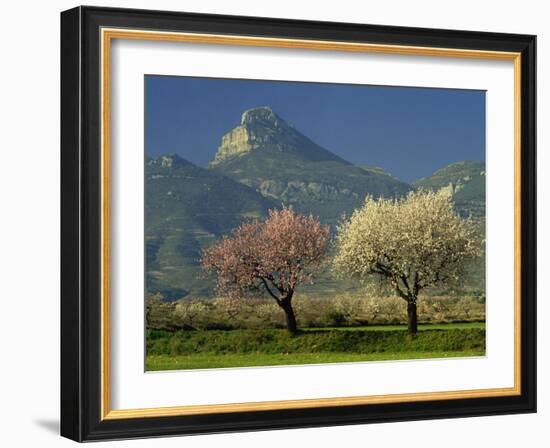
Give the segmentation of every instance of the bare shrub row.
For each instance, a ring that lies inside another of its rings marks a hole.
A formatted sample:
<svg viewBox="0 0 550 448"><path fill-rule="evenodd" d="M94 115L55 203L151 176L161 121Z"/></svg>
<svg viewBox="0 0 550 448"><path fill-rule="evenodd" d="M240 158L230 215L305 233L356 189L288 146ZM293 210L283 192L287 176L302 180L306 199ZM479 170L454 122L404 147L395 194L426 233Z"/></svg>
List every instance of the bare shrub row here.
<svg viewBox="0 0 550 448"><path fill-rule="evenodd" d="M285 317L280 311L276 303L267 299L253 299L235 302L223 298L211 299L184 299L174 302L164 302L160 294L148 296L146 315L148 328L169 330L190 329L217 329L221 330L255 328L285 328ZM397 296L377 297L365 296L361 297L354 294L340 294L331 299L296 295L295 300L295 311L298 325L302 328L336 327L403 324L407 324L407 305L404 300ZM458 297L426 296L418 300L418 319L420 323L476 322L485 320L485 305L483 297L465 296Z"/></svg>

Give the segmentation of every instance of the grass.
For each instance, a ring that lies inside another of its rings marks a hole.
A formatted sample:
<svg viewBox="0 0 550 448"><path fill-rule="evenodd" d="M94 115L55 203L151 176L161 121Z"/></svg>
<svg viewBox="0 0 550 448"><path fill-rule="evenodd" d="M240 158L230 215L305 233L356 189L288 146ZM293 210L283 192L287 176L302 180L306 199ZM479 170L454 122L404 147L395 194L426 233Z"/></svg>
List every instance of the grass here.
<svg viewBox="0 0 550 448"><path fill-rule="evenodd" d="M147 370L165 370L280 365L413 359L485 355L485 331L483 323L455 324L423 325L415 338L409 336L404 326L356 327L308 329L295 336L289 334L286 330L266 329L262 330L198 331L182 331L172 332L155 330L147 332Z"/></svg>
<svg viewBox="0 0 550 448"><path fill-rule="evenodd" d="M408 327L405 325L373 325L369 326L361 326L339 327L323 327L306 329L303 331L329 331L333 330L344 331L406 331ZM473 329L485 329L485 322L464 322L462 323L425 324L421 324L417 327L419 331L436 330Z"/></svg>
<svg viewBox="0 0 550 448"><path fill-rule="evenodd" d="M267 366L352 362L422 359L437 358L447 358L471 356L484 356L484 350L469 350L458 352L410 352L388 353L373 353L369 354L329 352L315 353L271 354L229 354L201 353L189 355L152 355L146 357L146 371L152 371L217 368Z"/></svg>

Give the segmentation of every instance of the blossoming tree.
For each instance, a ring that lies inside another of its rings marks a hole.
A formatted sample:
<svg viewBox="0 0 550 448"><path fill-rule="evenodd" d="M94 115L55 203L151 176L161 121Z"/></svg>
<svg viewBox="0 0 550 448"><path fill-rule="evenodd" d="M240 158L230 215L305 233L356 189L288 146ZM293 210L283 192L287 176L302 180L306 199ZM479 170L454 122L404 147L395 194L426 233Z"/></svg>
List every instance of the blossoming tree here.
<svg viewBox="0 0 550 448"><path fill-rule="evenodd" d="M454 209L450 193L425 191L409 192L406 197L399 199L383 199L375 200L371 197L366 198L364 206L354 212L350 219L343 222L338 229L335 265L342 273L364 280L374 275L379 277L395 290L398 296L407 302L408 326L409 333L417 334L417 302L419 293L422 289L458 280L463 273L466 261L482 254L474 223L470 220L461 218Z"/></svg>
<svg viewBox="0 0 550 448"><path fill-rule="evenodd" d="M201 261L203 268L217 274L217 293L233 301L243 300L252 293L263 291L269 295L285 313L288 330L294 334L297 330L296 318L292 305L292 299L297 287L301 284L313 282L314 275L325 258L329 239L329 227L321 225L318 219L312 216L305 216L297 213L290 207L280 210L270 210L266 221L255 221L243 224L232 231L231 235L224 237L216 244L203 251Z"/></svg>

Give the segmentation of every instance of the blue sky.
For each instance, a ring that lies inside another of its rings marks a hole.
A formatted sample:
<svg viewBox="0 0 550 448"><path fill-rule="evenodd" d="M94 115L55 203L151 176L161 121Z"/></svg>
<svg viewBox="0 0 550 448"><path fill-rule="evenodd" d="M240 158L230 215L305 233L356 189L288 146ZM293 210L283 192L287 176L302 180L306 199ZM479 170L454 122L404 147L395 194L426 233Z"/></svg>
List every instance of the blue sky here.
<svg viewBox="0 0 550 448"><path fill-rule="evenodd" d="M146 155L155 157L162 154L175 153L200 166L205 166L212 160L223 135L238 124L243 111L258 106L270 106L279 116L318 144L353 163L366 163L381 167L400 179L412 181L427 175L450 163L463 160L485 160L485 91L313 83L160 76L146 75L145 80L146 109L145 124Z"/></svg>

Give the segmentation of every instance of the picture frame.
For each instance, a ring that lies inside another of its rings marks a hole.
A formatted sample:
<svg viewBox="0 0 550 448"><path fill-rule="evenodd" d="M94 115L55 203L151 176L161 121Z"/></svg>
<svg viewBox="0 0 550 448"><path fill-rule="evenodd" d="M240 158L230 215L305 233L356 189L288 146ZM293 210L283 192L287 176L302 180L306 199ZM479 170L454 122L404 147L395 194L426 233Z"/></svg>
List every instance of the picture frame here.
<svg viewBox="0 0 550 448"><path fill-rule="evenodd" d="M80 442L98 440L339 425L536 412L536 37L528 35L412 28L371 25L91 7L78 7L61 13L61 435ZM118 40L164 42L219 46L232 45L261 51L266 48L358 54L400 55L469 60L509 61L513 64L514 82L509 93L514 99L514 167L513 225L514 241L501 241L514 247L513 326L513 386L464 390L332 397L320 396L308 399L235 402L214 404L115 409L111 407L112 381L111 320L113 305L109 291L117 279L111 271L111 248L117 237L110 229L113 203L110 195L113 178L111 151L114 131L111 127L111 44Z"/></svg>

